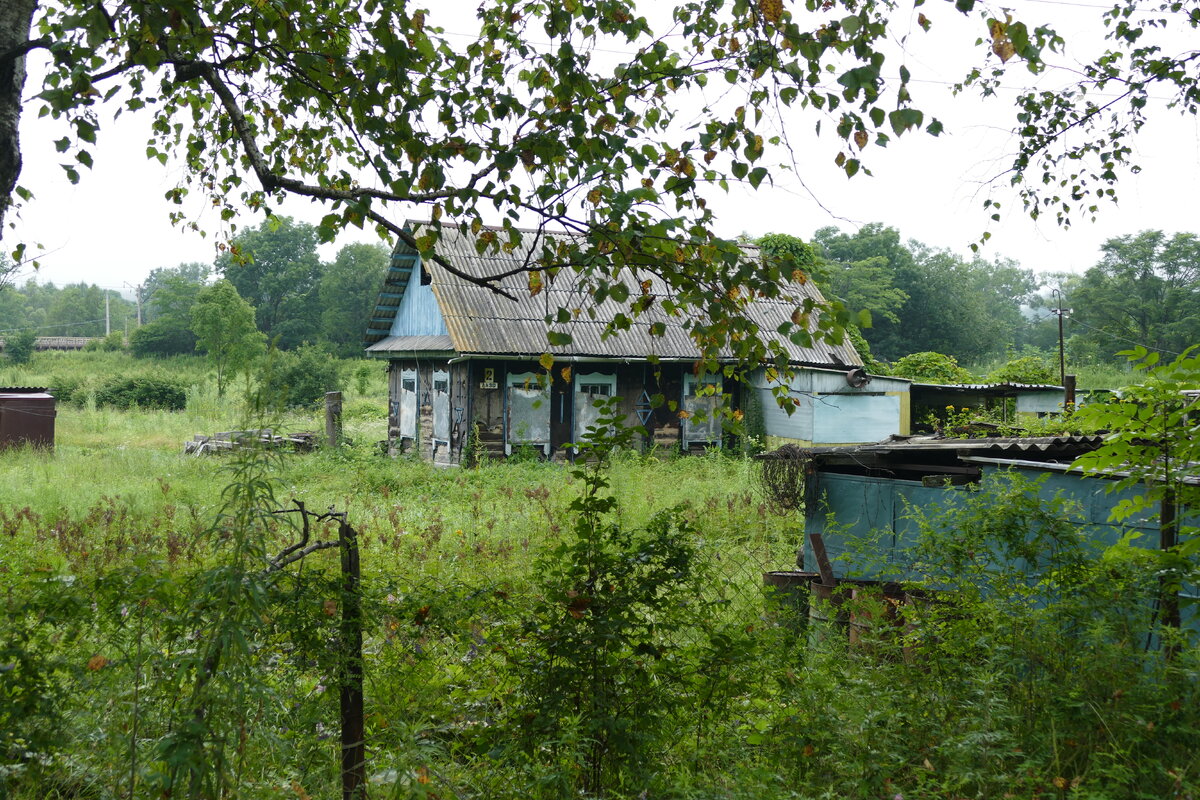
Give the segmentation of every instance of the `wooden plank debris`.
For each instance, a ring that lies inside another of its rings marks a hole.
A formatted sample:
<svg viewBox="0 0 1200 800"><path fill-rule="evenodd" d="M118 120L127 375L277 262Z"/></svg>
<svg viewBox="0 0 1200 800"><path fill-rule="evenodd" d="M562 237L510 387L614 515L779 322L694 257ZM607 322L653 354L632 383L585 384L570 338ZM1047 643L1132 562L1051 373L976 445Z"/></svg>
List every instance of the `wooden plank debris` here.
<svg viewBox="0 0 1200 800"><path fill-rule="evenodd" d="M307 452L313 450L319 443L320 435L314 432L300 432L285 434L277 434L271 429L259 429L259 430L219 432L211 436L200 434L195 435L192 440L184 443L184 453L198 456L211 453L232 451L248 445L271 448L286 447L299 452Z"/></svg>

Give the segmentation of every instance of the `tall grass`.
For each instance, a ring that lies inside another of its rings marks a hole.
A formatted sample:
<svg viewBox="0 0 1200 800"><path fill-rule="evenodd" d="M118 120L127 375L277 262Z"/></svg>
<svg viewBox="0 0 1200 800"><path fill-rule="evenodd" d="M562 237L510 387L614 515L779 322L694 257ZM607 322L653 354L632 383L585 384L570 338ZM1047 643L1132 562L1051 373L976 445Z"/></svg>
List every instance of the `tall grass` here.
<svg viewBox="0 0 1200 800"><path fill-rule="evenodd" d="M1139 375L1125 364L1119 363L1100 363L1096 362L1074 363L1067 361L1066 366L1066 373L1076 375L1078 390L1103 389L1115 389L1140 381ZM987 375L1004 366L1009 361L1008 357L1001 357L980 363L967 365L967 369L981 380L985 379ZM1032 354L1040 356L1053 373L1053 382L1058 383L1058 361L1057 352L1043 352L1033 351Z"/></svg>
<svg viewBox="0 0 1200 800"><path fill-rule="evenodd" d="M1144 626L1140 591L1155 580L1137 561L1096 560L1065 514L1046 510L1078 558L1042 577L1055 583L1055 606L987 599L912 610L908 628L868 624L863 643L785 615L762 596L762 571L791 567L803 533L799 518L773 514L754 489L754 464L721 454L664 460L626 452L615 457L605 477L616 506L580 528L581 479L556 463L485 464L478 469L437 469L416 460L384 458L371 444L385 432L382 370L362 394L351 385L346 408L352 446L287 456L270 467L270 486L237 484L237 458L184 456L183 439L247 424L237 398L215 398L197 360L180 359L174 372L190 383L188 410L174 413L62 406L55 451L0 451L0 571L5 587L0 627L0 790L16 797L161 798L166 786L202 798L210 778L227 798L334 796L337 790L335 643L339 585L337 555L323 551L270 581L244 553L276 553L297 535L285 522L237 505L231 482L248 502L344 509L358 532L366 611L367 732L372 796L557 800L587 787L611 797L720 798L931 797L1190 797L1200 791L1200 658L1189 644L1168 664L1107 622L1122 613ZM928 559L985 553L959 532L982 537L1031 502L1016 491L973 503L969 518L928 517ZM683 540L696 563L654 575L676 587L668 608L655 586L588 586L588 559L580 540L596 531L637 548L607 550L608 574L636 576ZM37 359L29 375L79 374L100 368L142 368L119 354ZM576 665L655 719L653 726L588 704ZM614 606L614 626L593 626L577 597L639 597L640 617ZM600 779L576 783L599 730L644 752L609 751ZM213 683L197 680L215 638L234 661ZM321 427L318 409L284 415L287 429ZM183 764L201 771L188 790L171 783ZM856 619L882 619L888 611L867 597ZM595 642L604 670L591 663L592 639L614 629L626 639ZM671 534L642 535L673 508ZM539 691L556 704L553 720L540 719ZM1024 543L1024 529L1010 526L1000 532Z"/></svg>

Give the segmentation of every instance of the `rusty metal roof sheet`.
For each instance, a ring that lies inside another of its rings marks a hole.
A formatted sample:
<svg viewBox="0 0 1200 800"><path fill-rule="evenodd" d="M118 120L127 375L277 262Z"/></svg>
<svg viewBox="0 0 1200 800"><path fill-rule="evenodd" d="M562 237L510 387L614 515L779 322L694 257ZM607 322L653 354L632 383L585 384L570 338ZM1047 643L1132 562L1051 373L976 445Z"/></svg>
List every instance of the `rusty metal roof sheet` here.
<svg viewBox="0 0 1200 800"><path fill-rule="evenodd" d="M559 355L641 359L652 354L662 358L696 358L700 352L683 326L683 318L663 311L662 301L670 297L662 281L649 273L628 270L622 273L631 297L643 293L642 281L648 281L646 293L656 297L651 307L634 318L628 305L609 298L595 304L578 271L563 269L549 279L543 290L531 297L527 272L521 270L547 240L574 238L571 233L527 233L523 245L508 252L480 254L476 248L477 237L454 226L442 226L437 254L467 275L484 278L511 270L517 271L497 282L514 300L454 275L436 262L424 264L454 347L459 353L536 355L547 351ZM784 299L757 299L747 304L745 313L765 334L779 341L795 364L855 366L863 363L849 341L836 345L821 341L805 347L778 336L774 331L791 320L794 310L806 299L824 302L813 282L788 284L792 294ZM572 342L564 346L549 346L546 320L561 307L575 312L575 319L560 328L571 334ZM622 314L632 317L629 329L605 336L609 324ZM376 353L387 333L381 330L382 319L366 337ZM651 335L650 326L659 321L666 327L663 336ZM395 256L413 253L401 243ZM379 306L400 305L393 296ZM425 223L409 223L415 233ZM746 248L752 256L758 249Z"/></svg>

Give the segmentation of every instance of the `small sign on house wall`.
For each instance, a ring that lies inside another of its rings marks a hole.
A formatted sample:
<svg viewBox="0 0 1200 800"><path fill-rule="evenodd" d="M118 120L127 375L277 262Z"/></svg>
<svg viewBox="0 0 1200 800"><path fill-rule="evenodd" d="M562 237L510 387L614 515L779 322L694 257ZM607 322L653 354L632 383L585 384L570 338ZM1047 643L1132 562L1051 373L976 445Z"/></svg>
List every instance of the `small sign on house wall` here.
<svg viewBox="0 0 1200 800"><path fill-rule="evenodd" d="M498 385L495 379L495 368L484 368L484 378L479 385L479 389L490 390L498 389Z"/></svg>

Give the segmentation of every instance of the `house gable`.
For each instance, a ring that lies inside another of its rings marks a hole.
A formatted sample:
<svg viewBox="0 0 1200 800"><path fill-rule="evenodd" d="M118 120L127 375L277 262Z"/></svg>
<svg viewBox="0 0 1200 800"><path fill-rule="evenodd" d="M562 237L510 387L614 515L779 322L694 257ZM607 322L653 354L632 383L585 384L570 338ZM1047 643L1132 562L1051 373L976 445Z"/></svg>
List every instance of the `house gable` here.
<svg viewBox="0 0 1200 800"><path fill-rule="evenodd" d="M421 262L418 254L409 249L401 247L392 254L390 266L367 328L363 343L370 346L392 336L446 336L448 332L431 287L421 282Z"/></svg>
<svg viewBox="0 0 1200 800"><path fill-rule="evenodd" d="M420 281L421 268L418 256L410 273L398 305L395 310L389 336L420 336L448 335L448 330L431 285Z"/></svg>

